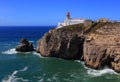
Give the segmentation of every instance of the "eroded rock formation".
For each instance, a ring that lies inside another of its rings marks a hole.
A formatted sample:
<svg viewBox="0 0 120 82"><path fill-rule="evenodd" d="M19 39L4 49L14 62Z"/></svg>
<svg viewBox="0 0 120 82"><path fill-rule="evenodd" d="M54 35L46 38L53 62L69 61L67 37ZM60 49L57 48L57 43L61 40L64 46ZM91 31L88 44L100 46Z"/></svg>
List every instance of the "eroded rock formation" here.
<svg viewBox="0 0 120 82"><path fill-rule="evenodd" d="M103 68L104 66L108 66L114 69L115 71L120 72L120 23L110 23L106 24L100 28L98 29L93 33L87 34L86 36L86 40L84 44L84 60L86 65L91 67L97 69ZM89 41L87 41L87 39L92 39Z"/></svg>
<svg viewBox="0 0 120 82"><path fill-rule="evenodd" d="M51 30L47 33L38 41L37 52L39 52L42 56L57 57L67 59L80 59L84 60L85 64L86 65L92 68L97 69L101 69L107 66L113 69L117 72L120 72L120 23L118 22L113 22L115 23L109 22L101 23L96 23L92 22L94 23L90 23L90 25L85 25L85 24L69 26L57 29L55 29Z"/></svg>
<svg viewBox="0 0 120 82"><path fill-rule="evenodd" d="M78 36L77 34L72 34L71 31L67 31L57 30L58 31L54 30L52 30L50 31L43 36L42 39L41 38L38 42L37 52L41 53L42 56L45 56L58 57L66 59L80 59L82 57L83 53L83 47L84 37L81 36L83 35Z"/></svg>
<svg viewBox="0 0 120 82"><path fill-rule="evenodd" d="M34 51L34 48L32 42L29 42L27 39L23 38L22 38L20 42L22 43L16 47L16 51L25 52Z"/></svg>

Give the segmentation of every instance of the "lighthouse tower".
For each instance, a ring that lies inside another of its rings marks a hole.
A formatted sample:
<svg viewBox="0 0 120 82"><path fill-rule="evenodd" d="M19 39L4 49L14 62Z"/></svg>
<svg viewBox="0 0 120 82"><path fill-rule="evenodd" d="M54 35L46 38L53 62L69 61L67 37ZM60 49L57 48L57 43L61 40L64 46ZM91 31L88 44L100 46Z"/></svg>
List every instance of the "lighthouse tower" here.
<svg viewBox="0 0 120 82"><path fill-rule="evenodd" d="M70 18L70 12L67 12L66 15L66 20L69 20Z"/></svg>
<svg viewBox="0 0 120 82"><path fill-rule="evenodd" d="M70 13L68 11L66 14L65 26L70 25Z"/></svg>

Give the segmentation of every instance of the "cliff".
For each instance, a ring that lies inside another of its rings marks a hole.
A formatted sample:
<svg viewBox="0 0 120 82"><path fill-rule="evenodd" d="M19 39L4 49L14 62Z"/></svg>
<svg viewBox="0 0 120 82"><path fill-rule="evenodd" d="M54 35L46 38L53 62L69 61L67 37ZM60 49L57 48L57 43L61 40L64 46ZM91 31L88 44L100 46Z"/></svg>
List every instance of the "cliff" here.
<svg viewBox="0 0 120 82"><path fill-rule="evenodd" d="M120 34L120 23L118 22L113 22L115 23L109 22L105 22L107 23L101 22L98 23L88 21L83 24L80 24L68 26L62 27L64 28L53 29L46 33L45 34L38 42L37 51L39 53L43 56L48 57L56 57L60 58L76 60L75 59L83 60L87 66L88 66L95 69L101 69L107 66L113 69L117 72L120 72Z"/></svg>
<svg viewBox="0 0 120 82"><path fill-rule="evenodd" d="M50 32L48 32L38 41L37 52L41 53L41 55L47 57L45 56L49 57L48 56L54 57L58 57L66 59L80 59L83 54L83 46L84 38L81 32L81 28L76 28L78 27L72 28L66 27L64 28L55 29L48 31Z"/></svg>

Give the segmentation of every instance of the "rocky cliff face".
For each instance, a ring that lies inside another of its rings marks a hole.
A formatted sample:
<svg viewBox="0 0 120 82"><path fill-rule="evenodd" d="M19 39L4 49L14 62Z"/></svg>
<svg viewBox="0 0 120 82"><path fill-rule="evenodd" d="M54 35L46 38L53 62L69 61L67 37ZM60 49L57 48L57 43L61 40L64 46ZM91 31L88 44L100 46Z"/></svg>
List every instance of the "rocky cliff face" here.
<svg viewBox="0 0 120 82"><path fill-rule="evenodd" d="M115 23L110 22L108 23L91 23L88 25L83 24L79 25L75 25L61 28L59 29L55 29L51 30L47 33L38 41L37 52L41 53L42 56L57 57L67 59L79 59L84 60L85 64L90 67L96 69L101 69L107 66L113 69L117 72L120 72L120 23L115 22Z"/></svg>
<svg viewBox="0 0 120 82"><path fill-rule="evenodd" d="M114 69L115 71L120 72L120 23L108 23L106 24L100 28L98 29L93 33L87 34L86 37L86 42L85 40L84 47L84 56L85 64L93 68L98 69L105 67L103 66L108 66ZM89 41L87 41L88 38Z"/></svg>
<svg viewBox="0 0 120 82"><path fill-rule="evenodd" d="M41 53L42 56L47 56L58 57L66 59L80 59L82 57L83 53L83 47L84 37L78 32L82 32L80 31L75 31L73 32L69 30L59 29L55 29L51 30L42 37L43 38L39 40L38 43L37 52Z"/></svg>

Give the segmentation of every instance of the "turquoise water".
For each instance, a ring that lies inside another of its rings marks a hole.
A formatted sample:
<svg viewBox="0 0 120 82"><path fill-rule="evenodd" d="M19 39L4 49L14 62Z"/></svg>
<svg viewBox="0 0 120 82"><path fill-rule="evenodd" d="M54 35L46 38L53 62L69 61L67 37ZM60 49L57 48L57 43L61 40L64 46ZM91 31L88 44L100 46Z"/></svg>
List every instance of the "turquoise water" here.
<svg viewBox="0 0 120 82"><path fill-rule="evenodd" d="M64 60L59 58L55 58L41 57L39 53L33 52L22 53L18 52L15 51L15 47L19 44L19 40L23 37L24 37L33 42L35 47L37 46L37 41L40 37L44 35L44 33L48 31L52 27L1 27L0 30L0 47L1 45L0 52L0 82L120 82L120 74L115 73L113 70L106 68L102 70L95 70L85 67L83 62L77 61L79 60L72 61Z"/></svg>

